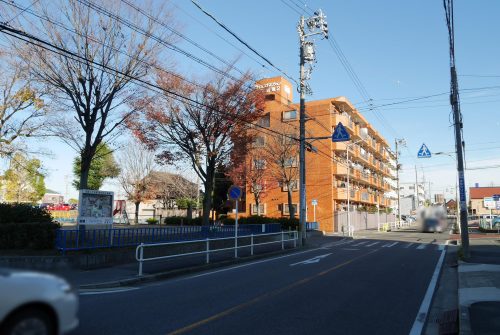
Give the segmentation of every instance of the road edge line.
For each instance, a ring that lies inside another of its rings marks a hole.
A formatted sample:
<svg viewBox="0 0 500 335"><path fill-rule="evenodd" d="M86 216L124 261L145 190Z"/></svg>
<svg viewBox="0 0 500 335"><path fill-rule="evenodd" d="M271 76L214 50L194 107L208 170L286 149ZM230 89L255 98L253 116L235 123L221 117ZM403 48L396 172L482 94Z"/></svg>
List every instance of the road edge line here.
<svg viewBox="0 0 500 335"><path fill-rule="evenodd" d="M411 329L408 335L418 335L422 334L428 315L430 308L436 289L438 280L440 276L442 267L447 249L446 248L441 251L441 254L436 266L421 304L415 320Z"/></svg>

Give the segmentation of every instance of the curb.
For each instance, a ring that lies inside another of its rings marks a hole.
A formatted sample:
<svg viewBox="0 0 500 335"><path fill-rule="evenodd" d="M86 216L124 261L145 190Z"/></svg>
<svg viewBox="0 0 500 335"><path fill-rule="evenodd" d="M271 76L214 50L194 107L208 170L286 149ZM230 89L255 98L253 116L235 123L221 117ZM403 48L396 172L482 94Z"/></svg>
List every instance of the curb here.
<svg viewBox="0 0 500 335"><path fill-rule="evenodd" d="M460 267L467 262L461 261L463 260L458 259L457 264L458 264L457 268L458 284L458 301L459 323L459 335L469 335L473 333L470 326L470 321L469 306L462 305L463 297L461 297L461 284Z"/></svg>
<svg viewBox="0 0 500 335"><path fill-rule="evenodd" d="M244 257L236 259L232 259L213 263L166 271L153 274L132 277L115 281L79 285L79 290L95 289L114 288L155 281L179 276L202 271L225 267L232 265L246 263L250 261L290 253L297 251L315 248L311 246L299 247L292 249L276 251L258 255Z"/></svg>

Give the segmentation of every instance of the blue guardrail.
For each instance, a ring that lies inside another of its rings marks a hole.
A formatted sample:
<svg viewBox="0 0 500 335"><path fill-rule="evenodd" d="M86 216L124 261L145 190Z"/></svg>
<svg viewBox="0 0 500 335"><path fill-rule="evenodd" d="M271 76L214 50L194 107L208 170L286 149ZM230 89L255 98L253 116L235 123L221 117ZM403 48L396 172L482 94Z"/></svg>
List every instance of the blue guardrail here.
<svg viewBox="0 0 500 335"><path fill-rule="evenodd" d="M235 226L190 226L168 227L155 228L151 227L145 228L125 228L91 229L84 230L74 229L58 229L56 232L56 248L64 252L74 250L135 246L141 243L156 243L184 241L211 238L233 237L235 233ZM254 234L272 233L281 231L281 224L245 224L238 227L238 236L244 236Z"/></svg>

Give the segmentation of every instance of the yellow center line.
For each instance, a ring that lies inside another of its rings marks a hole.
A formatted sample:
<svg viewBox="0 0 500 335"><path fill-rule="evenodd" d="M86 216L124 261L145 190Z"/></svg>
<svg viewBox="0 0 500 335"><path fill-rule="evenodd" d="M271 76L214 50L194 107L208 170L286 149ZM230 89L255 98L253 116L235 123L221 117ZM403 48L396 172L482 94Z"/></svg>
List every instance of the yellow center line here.
<svg viewBox="0 0 500 335"><path fill-rule="evenodd" d="M189 325L171 332L167 335L176 335L185 333L206 324L231 314L252 305L265 299L273 297L302 285L331 272L347 265L359 259L378 251L378 249L376 249L360 256L358 256L350 260L323 271L316 274L293 283L285 287L265 293L250 300L213 315L209 317L193 323Z"/></svg>

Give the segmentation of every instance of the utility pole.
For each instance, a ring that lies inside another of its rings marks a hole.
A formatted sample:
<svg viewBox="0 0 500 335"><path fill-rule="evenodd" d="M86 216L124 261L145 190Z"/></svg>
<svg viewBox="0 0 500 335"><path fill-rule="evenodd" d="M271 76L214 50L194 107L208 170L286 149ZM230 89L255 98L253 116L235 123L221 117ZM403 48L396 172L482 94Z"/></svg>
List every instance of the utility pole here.
<svg viewBox="0 0 500 335"><path fill-rule="evenodd" d="M419 206L419 198L418 181L418 176L417 167L415 164L415 200L414 202L415 212Z"/></svg>
<svg viewBox="0 0 500 335"><path fill-rule="evenodd" d="M399 150L398 145L405 145L405 140L403 139L397 139L396 137L395 142L395 148L396 168L397 188L397 195L398 199L397 201L398 217L398 221L401 221L401 216L400 197L400 184L399 175L400 165L398 160L399 156Z"/></svg>
<svg viewBox="0 0 500 335"><path fill-rule="evenodd" d="M453 0L443 0L449 37L450 67L451 80L450 85L450 103L452 107L455 136L455 140L457 164L458 180L460 204L461 244L465 259L470 257L469 247L468 224L468 211L466 199L464 172L464 163L463 150L464 142L462 136L463 123L460 108L458 85L457 74L455 64L454 33L454 19Z"/></svg>
<svg viewBox="0 0 500 335"><path fill-rule="evenodd" d="M312 71L312 65L316 60L315 55L314 42L307 38L319 34L323 35L324 38L328 38L328 31L326 17L321 10L317 10L312 17L306 18L301 15L297 29L298 28L300 47L300 83L299 87L300 99L299 121L300 139L299 160L300 190L300 201L299 220L303 246L306 242L306 211L307 207L306 192L306 183L305 148L306 144L305 129L305 124L306 120L305 113L305 96L312 93L310 88L306 81L310 79L310 75ZM309 66L306 70L306 62Z"/></svg>

